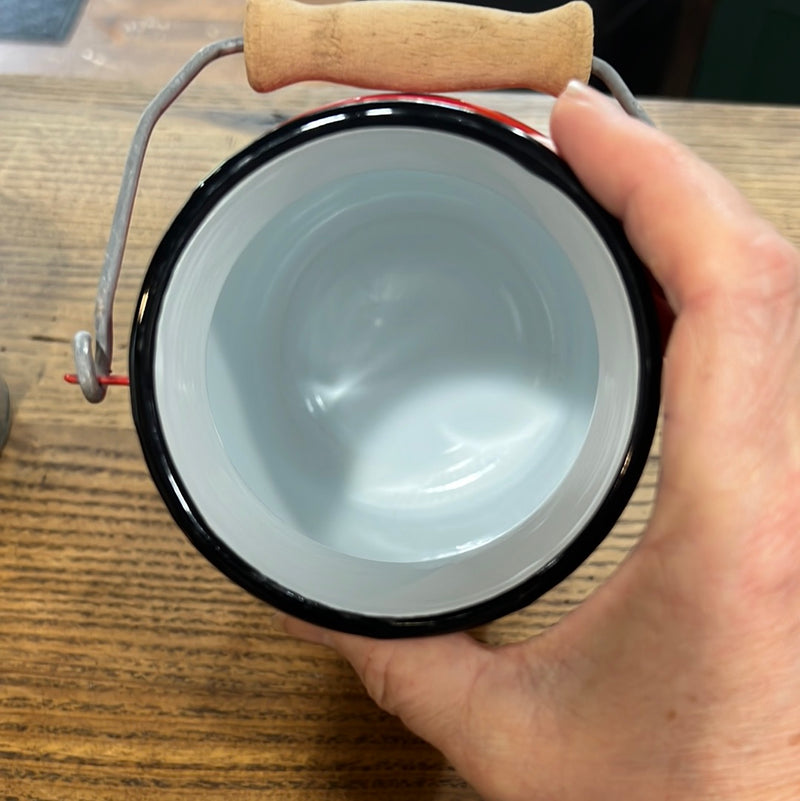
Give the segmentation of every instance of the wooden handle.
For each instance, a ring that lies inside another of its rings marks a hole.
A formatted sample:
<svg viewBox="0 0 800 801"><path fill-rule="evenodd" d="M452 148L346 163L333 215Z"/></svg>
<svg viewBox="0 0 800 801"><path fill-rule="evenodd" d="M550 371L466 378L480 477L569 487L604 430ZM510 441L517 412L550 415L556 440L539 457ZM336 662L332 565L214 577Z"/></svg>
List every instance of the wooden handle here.
<svg viewBox="0 0 800 801"><path fill-rule="evenodd" d="M248 0L244 32L246 66L249 83L257 91L265 92L303 80L322 80L367 88L414 92L432 92L508 88L528 88L558 95L572 78L588 81L593 51L593 20L590 6L584 2L571 2L557 9L536 13L519 13L432 0L365 0L328 5L312 5L290 0Z"/></svg>

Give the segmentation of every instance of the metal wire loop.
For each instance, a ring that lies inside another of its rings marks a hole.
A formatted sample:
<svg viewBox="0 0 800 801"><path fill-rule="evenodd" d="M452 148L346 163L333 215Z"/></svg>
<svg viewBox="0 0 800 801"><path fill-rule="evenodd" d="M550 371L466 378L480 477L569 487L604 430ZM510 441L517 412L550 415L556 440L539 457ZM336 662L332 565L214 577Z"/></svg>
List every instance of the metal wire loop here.
<svg viewBox="0 0 800 801"><path fill-rule="evenodd" d="M103 401L107 387L98 380L110 374L113 339L113 302L117 287L136 193L147 146L157 121L194 79L207 65L223 56L242 52L244 46L242 36L212 43L198 51L178 72L147 106L140 119L130 147L124 169L119 195L114 213L97 293L94 318L96 342L92 355L92 335L82 330L73 337L73 348L77 378L85 397L92 403Z"/></svg>
<svg viewBox="0 0 800 801"><path fill-rule="evenodd" d="M654 127L654 123L617 71L604 60L594 57L592 61L592 75L607 87L611 94L629 115L649 125Z"/></svg>

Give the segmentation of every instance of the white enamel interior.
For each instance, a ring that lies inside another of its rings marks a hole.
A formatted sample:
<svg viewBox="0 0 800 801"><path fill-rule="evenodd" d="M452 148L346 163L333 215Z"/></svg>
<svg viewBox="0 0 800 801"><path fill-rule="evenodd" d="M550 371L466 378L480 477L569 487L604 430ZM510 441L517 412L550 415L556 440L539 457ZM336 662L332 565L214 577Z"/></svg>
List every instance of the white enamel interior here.
<svg viewBox="0 0 800 801"><path fill-rule="evenodd" d="M155 395L166 442L186 490L213 531L247 563L295 593L336 608L372 615L414 616L456 609L494 597L542 568L578 534L606 495L625 455L637 397L638 355L634 324L623 285L606 246L582 212L564 194L499 152L467 138L416 128L362 128L317 139L270 162L239 183L205 219L180 257L164 298L155 341Z"/></svg>

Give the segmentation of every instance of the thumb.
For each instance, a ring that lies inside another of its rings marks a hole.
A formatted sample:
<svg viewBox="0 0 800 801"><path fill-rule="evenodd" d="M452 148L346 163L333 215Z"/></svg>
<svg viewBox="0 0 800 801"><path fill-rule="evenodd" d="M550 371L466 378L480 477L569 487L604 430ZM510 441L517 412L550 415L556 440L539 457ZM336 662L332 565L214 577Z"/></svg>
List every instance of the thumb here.
<svg viewBox="0 0 800 801"><path fill-rule="evenodd" d="M302 640L330 647L351 663L372 699L384 710L399 717L408 728L440 750L452 761L457 761L466 729L464 717L475 700L472 693L478 678L493 659L493 652L466 634L399 640L379 640L327 630L279 613L273 621L275 627Z"/></svg>

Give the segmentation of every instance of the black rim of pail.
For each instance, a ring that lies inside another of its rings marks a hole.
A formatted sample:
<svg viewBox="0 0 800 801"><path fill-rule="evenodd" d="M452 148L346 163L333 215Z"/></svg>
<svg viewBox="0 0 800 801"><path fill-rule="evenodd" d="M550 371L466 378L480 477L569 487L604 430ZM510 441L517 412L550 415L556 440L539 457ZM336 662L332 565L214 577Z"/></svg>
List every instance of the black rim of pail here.
<svg viewBox="0 0 800 801"><path fill-rule="evenodd" d="M587 194L569 168L556 154L521 130L474 109L434 98L383 97L363 100L313 112L271 131L228 160L197 188L171 225L154 254L142 286L130 343L130 374L133 417L149 471L172 516L194 546L225 575L246 590L284 612L328 628L375 637L405 637L444 633L476 627L525 607L567 577L598 547L621 515L645 467L655 431L660 400L661 344L657 318L646 270L630 247L619 222L605 211ZM184 248L207 215L246 176L291 149L321 137L364 127L406 126L448 132L475 140L506 154L522 168L546 180L570 198L590 220L612 254L626 289L637 333L640 358L638 398L628 446L611 487L589 522L559 555L519 585L495 597L467 607L426 616L404 617L378 617L332 608L302 596L266 576L239 557L208 525L184 486L164 437L155 398L154 376L155 340L162 301L174 268ZM381 115L367 113L380 107Z"/></svg>

